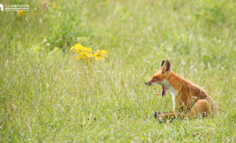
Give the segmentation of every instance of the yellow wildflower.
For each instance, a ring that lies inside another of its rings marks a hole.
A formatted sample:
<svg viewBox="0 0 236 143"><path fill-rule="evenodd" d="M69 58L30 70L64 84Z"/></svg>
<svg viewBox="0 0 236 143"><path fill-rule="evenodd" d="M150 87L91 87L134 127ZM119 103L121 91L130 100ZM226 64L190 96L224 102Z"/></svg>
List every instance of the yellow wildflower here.
<svg viewBox="0 0 236 143"><path fill-rule="evenodd" d="M69 49L74 52L76 47L74 46L73 46Z"/></svg>
<svg viewBox="0 0 236 143"><path fill-rule="evenodd" d="M103 56L107 58L107 51L103 50L100 51Z"/></svg>
<svg viewBox="0 0 236 143"><path fill-rule="evenodd" d="M98 51L94 53L94 56L96 60L104 60L102 59L107 58L107 52L104 50L99 51L98 49Z"/></svg>
<svg viewBox="0 0 236 143"><path fill-rule="evenodd" d="M80 44L79 43L75 44L75 47L79 47L83 45Z"/></svg>
<svg viewBox="0 0 236 143"><path fill-rule="evenodd" d="M77 45L71 47L70 50L74 52L80 53L81 52L86 52L91 53L92 51L92 49L90 48L85 47L78 43L79 44L75 44Z"/></svg>
<svg viewBox="0 0 236 143"><path fill-rule="evenodd" d="M99 50L94 53L92 53L92 49L90 48L85 47L78 43L76 44L70 48L71 51L76 53L77 57L74 59L78 60L82 60L86 62L94 60L94 56L96 60L102 60L106 58L107 58L107 52L104 50L99 51Z"/></svg>
<svg viewBox="0 0 236 143"><path fill-rule="evenodd" d="M86 59L86 58L88 55L89 54L85 52L81 52L79 58L82 59Z"/></svg>
<svg viewBox="0 0 236 143"><path fill-rule="evenodd" d="M89 53L93 52L92 51L92 49L90 48L86 48L86 51Z"/></svg>
<svg viewBox="0 0 236 143"><path fill-rule="evenodd" d="M94 57L93 54L88 54L89 59L90 58Z"/></svg>
<svg viewBox="0 0 236 143"><path fill-rule="evenodd" d="M25 15L24 10L21 10L17 12L17 15L20 16L24 16Z"/></svg>
<svg viewBox="0 0 236 143"><path fill-rule="evenodd" d="M76 59L80 59L86 62L94 60L93 59L93 55L91 54L86 53L88 52L80 52L79 57L76 57Z"/></svg>

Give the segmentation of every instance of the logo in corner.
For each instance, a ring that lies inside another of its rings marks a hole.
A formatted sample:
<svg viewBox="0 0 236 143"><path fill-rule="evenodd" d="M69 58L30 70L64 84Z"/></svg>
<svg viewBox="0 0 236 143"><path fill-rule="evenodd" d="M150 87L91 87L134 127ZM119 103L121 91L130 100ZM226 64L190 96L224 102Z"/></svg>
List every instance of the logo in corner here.
<svg viewBox="0 0 236 143"><path fill-rule="evenodd" d="M3 11L3 6L4 5L0 4L1 11Z"/></svg>

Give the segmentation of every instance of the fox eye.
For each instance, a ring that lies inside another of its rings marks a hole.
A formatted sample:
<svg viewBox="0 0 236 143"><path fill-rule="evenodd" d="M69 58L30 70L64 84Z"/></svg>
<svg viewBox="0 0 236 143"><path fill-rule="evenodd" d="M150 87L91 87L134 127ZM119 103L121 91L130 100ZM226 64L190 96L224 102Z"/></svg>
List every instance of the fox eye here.
<svg viewBox="0 0 236 143"><path fill-rule="evenodd" d="M158 78L159 77L156 77L152 80L156 81Z"/></svg>

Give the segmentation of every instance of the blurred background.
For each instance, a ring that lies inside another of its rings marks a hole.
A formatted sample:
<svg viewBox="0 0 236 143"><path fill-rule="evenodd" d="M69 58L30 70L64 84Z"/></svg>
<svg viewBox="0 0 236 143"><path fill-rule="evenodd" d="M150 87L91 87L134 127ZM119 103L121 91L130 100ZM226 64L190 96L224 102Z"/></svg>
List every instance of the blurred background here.
<svg viewBox="0 0 236 143"><path fill-rule="evenodd" d="M232 0L167 0L67 0L0 0L4 10L0 12L0 127L0 142L58 142L62 141L71 142L119 142L192 141L235 142L236 112L235 75L236 71L236 29L236 2ZM176 121L167 125L157 123L153 117L151 111L158 111L169 112L173 110L172 98L169 91L163 98L154 95L161 92L161 86L146 87L144 83L159 69L161 61L166 59L170 60L172 71L204 88L207 92L216 102L219 108L219 116L215 118L181 121Z"/></svg>

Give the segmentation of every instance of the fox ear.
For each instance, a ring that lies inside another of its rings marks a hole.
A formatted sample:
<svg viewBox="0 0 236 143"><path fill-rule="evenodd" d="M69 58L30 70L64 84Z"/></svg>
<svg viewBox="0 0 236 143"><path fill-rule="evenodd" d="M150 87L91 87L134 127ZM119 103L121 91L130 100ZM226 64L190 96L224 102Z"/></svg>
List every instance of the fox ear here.
<svg viewBox="0 0 236 143"><path fill-rule="evenodd" d="M165 62L164 59L161 63L161 68Z"/></svg>
<svg viewBox="0 0 236 143"><path fill-rule="evenodd" d="M170 64L169 60L166 60L164 63L163 68L162 66L162 71L165 72L169 72L170 70Z"/></svg>

